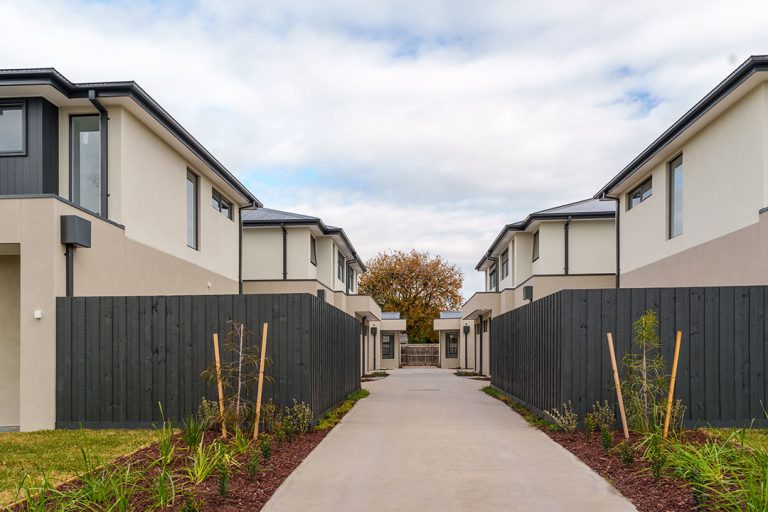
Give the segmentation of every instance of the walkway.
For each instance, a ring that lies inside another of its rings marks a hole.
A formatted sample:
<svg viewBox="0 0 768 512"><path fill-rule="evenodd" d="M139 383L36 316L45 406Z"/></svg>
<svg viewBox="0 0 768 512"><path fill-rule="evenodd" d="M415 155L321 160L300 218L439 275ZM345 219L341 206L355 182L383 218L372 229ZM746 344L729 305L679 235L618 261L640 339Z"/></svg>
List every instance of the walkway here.
<svg viewBox="0 0 768 512"><path fill-rule="evenodd" d="M611 512L634 511L634 507L599 476L544 434L532 428L507 406L478 391L486 382L453 376L452 371L435 369L393 370L388 378L364 384L372 393L358 404L284 483L263 510L270 512L292 512L305 510L314 512L381 511L532 511L539 512L570 511Z"/></svg>

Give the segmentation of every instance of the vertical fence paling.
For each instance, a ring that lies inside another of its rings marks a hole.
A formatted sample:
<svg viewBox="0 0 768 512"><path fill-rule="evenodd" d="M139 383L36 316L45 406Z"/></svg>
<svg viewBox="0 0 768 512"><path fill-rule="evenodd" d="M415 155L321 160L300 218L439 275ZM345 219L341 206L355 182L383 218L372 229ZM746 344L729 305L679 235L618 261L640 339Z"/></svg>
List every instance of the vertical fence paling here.
<svg viewBox="0 0 768 512"><path fill-rule="evenodd" d="M199 375L214 360L211 339L214 332L222 339L226 336L228 321L243 322L251 331L258 332L264 322L270 324L267 356L273 361L266 374L273 380L265 384L264 397L288 405L292 398L308 403L318 416L359 388L358 366L360 325L354 318L309 294L57 298L56 414L58 427L77 427L81 422L87 426L142 426L161 420L158 402L162 403L166 417L176 420L195 412L202 398L216 399L215 387L204 383ZM246 340L247 346L260 343L260 336L254 335ZM246 394L253 401L256 392L255 387Z"/></svg>
<svg viewBox="0 0 768 512"><path fill-rule="evenodd" d="M747 424L752 418L764 419L763 404L767 404L768 336L768 286L747 287L564 290L494 318L491 324L491 352L492 384L539 412L550 409L570 400L576 412L582 417L597 400L615 401L605 333L613 332L616 356L620 366L623 356L632 350L632 323L649 308L657 312L662 353L669 366L673 359L675 332L680 329L683 334L678 371L676 394L687 406L686 420L690 423L735 426Z"/></svg>

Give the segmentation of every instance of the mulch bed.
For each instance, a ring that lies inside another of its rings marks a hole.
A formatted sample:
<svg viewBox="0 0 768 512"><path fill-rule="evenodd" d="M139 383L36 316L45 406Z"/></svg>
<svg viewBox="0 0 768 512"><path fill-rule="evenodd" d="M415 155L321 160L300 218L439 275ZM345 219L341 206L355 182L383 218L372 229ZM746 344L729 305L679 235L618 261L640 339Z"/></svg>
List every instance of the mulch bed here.
<svg viewBox="0 0 768 512"><path fill-rule="evenodd" d="M690 488L684 481L666 476L656 481L650 471L650 465L637 454L635 462L630 466L625 465L616 453L606 454L602 446L599 432L589 438L582 432L571 434L558 431L556 432L546 432L552 439L567 449L587 465L607 480L623 495L631 501L640 512L686 512L696 510ZM696 442L703 441L707 436L701 432L691 431L687 436L689 441ZM614 446L623 440L623 434L616 432L614 440ZM642 438L633 433L630 438L630 443L634 445Z"/></svg>

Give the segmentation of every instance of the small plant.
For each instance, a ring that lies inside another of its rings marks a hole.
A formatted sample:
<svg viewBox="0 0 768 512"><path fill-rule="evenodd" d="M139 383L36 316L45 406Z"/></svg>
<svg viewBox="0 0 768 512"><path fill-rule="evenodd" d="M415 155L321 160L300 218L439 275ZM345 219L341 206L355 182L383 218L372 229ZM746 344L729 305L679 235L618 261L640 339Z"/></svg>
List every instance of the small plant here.
<svg viewBox="0 0 768 512"><path fill-rule="evenodd" d="M229 495L229 493L231 474L230 466L224 463L220 463L218 470L218 489L220 497L227 498Z"/></svg>
<svg viewBox="0 0 768 512"><path fill-rule="evenodd" d="M615 450L621 460L625 466L631 466L635 461L635 450L626 440L621 442L616 446Z"/></svg>
<svg viewBox="0 0 768 512"><path fill-rule="evenodd" d="M286 438L286 431L284 423L280 423L275 426L273 435L275 444L277 448L281 448Z"/></svg>
<svg viewBox="0 0 768 512"><path fill-rule="evenodd" d="M206 447L203 441L198 445L195 451L189 458L191 463L186 469L186 473L189 480L194 486L206 480L216 469L219 463L219 457L220 451L218 447L220 443L216 441Z"/></svg>
<svg viewBox="0 0 768 512"><path fill-rule="evenodd" d="M586 413L584 420L584 431L587 438L591 438L597 429L597 420L593 413Z"/></svg>
<svg viewBox="0 0 768 512"><path fill-rule="evenodd" d="M270 399L268 403L262 405L260 416L264 432L274 432L275 427L282 422L282 415L279 407Z"/></svg>
<svg viewBox="0 0 768 512"><path fill-rule="evenodd" d="M204 506L202 502L198 499L191 493L185 493L184 500L181 508L181 512L201 512L204 510Z"/></svg>
<svg viewBox="0 0 768 512"><path fill-rule="evenodd" d="M598 402L593 403L591 415L593 415L596 425L596 429L601 430L605 428L612 429L615 423L615 411L613 405L612 407L607 400L602 403Z"/></svg>
<svg viewBox="0 0 768 512"><path fill-rule="evenodd" d="M299 402L294 398L292 407L286 408L283 423L286 428L286 432L291 438L293 435L306 433L310 430L313 418L313 413L309 405L303 402Z"/></svg>
<svg viewBox="0 0 768 512"><path fill-rule="evenodd" d="M260 434L259 447L261 455L261 460L269 460L271 456L272 452L272 436L268 434Z"/></svg>
<svg viewBox="0 0 768 512"><path fill-rule="evenodd" d="M159 429L159 437L158 446L160 453L159 461L161 465L166 466L169 464L173 456L175 450L175 446L173 442L174 432L172 422L164 419ZM162 406L161 408L161 415L162 413Z"/></svg>
<svg viewBox="0 0 768 512"><path fill-rule="evenodd" d="M609 453L613 445L614 435L614 431L609 428L601 428L601 441L603 448L606 453Z"/></svg>
<svg viewBox="0 0 768 512"><path fill-rule="evenodd" d="M573 433L577 430L578 424L578 415L573 411L571 401L562 404L562 411L558 409L553 409L547 413L558 427L566 433Z"/></svg>
<svg viewBox="0 0 768 512"><path fill-rule="evenodd" d="M331 429L339 423L344 415L351 410L355 403L361 399L369 396L370 392L364 389L361 389L352 393L338 406L330 410L320 419L314 429L319 431Z"/></svg>
<svg viewBox="0 0 768 512"><path fill-rule="evenodd" d="M152 491L153 502L154 508L160 509L165 508L171 505L175 498L175 485L171 471L167 467L163 467L155 479Z"/></svg>
<svg viewBox="0 0 768 512"><path fill-rule="evenodd" d="M238 428L236 429L230 442L230 447L235 456L240 455L246 452L250 445L250 438L247 433L242 430Z"/></svg>
<svg viewBox="0 0 768 512"><path fill-rule="evenodd" d="M182 438L185 442L188 448L194 448L198 446L203 439L204 433L206 429L206 425L203 420L196 416L190 415L182 421Z"/></svg>
<svg viewBox="0 0 768 512"><path fill-rule="evenodd" d="M212 430L220 428L221 420L220 409L217 402L203 398L199 407L198 410L197 416L204 426L205 430Z"/></svg>
<svg viewBox="0 0 768 512"><path fill-rule="evenodd" d="M261 455L259 451L251 450L248 455L247 463L246 468L248 474L250 478L255 478L259 473L261 469L260 463L261 461Z"/></svg>

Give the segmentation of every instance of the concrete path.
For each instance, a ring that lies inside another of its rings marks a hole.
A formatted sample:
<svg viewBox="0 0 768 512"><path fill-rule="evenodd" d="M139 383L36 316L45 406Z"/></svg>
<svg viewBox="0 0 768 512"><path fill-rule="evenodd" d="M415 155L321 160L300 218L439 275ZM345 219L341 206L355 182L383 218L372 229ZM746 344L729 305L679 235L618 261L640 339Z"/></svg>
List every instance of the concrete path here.
<svg viewBox="0 0 768 512"><path fill-rule="evenodd" d="M503 404L478 391L486 382L457 377L450 370L428 369L392 370L390 377L364 385L371 391L371 396L360 401L354 408L281 486L263 510L268 512L427 511L570 511L611 512L634 511L634 507L603 479L544 434L528 426L524 419Z"/></svg>

